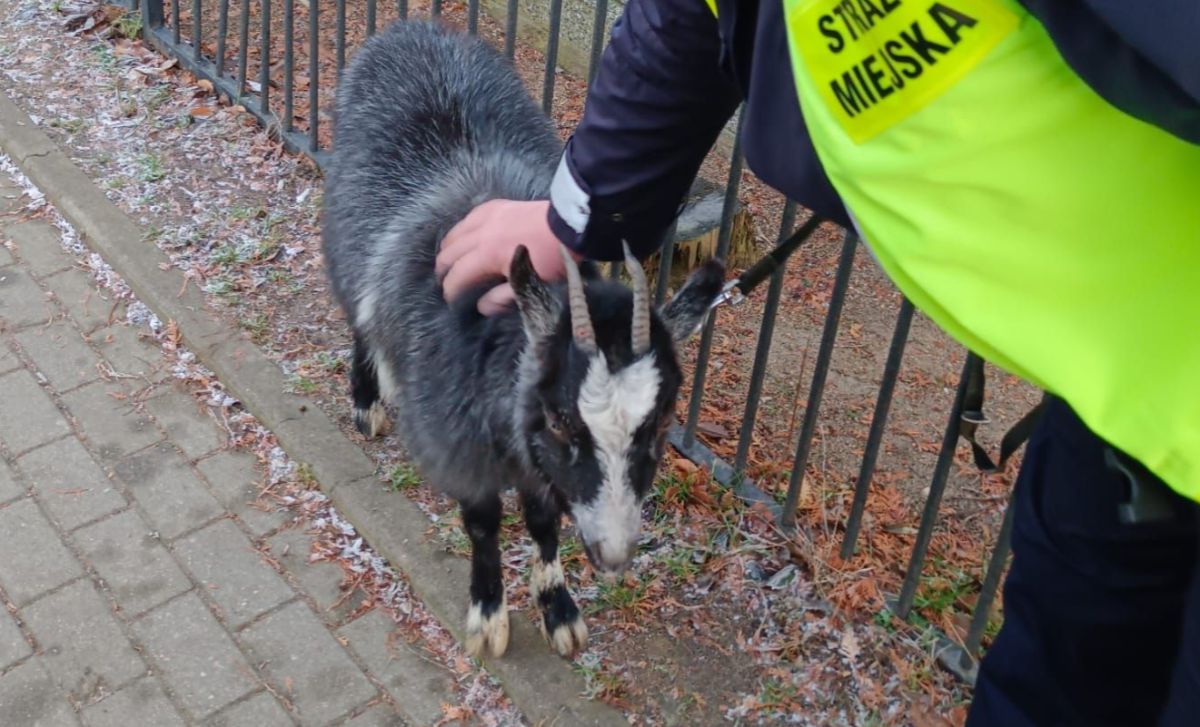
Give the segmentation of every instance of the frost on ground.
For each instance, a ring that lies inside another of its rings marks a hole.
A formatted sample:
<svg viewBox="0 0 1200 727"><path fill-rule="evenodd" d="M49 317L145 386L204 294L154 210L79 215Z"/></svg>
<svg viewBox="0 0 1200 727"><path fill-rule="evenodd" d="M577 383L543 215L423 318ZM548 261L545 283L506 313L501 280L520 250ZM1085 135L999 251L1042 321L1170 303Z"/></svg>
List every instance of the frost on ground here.
<svg viewBox="0 0 1200 727"><path fill-rule="evenodd" d="M969 691L935 666L931 626L961 637L1008 492L1005 478L979 479L962 459L947 495L914 625L901 624L884 610L884 594L896 592L962 354L917 318L893 408L892 426L872 488L859 553L846 562L836 556L849 496L898 299L860 253L800 506L800 535L783 535L765 512L738 501L684 459L667 463L646 509L647 532L630 579L614 585L595 581L572 533L564 532L562 554L569 584L590 621L590 648L574 662L591 696L620 706L636 724L790 723L815 725L960 724ZM350 421L345 396L349 343L344 320L328 295L319 250L320 174L309 161L287 153L242 109L137 40L106 32L108 19L79 34L70 18L103 11L92 5L59 6L35 0L0 0L0 69L12 95L121 208L148 230L148 236L207 298L212 314L245 331L287 374L290 387L326 410L378 463L391 488L419 503L444 549L465 556L469 544L452 503L431 493L404 461L399 440L360 442ZM750 460L750 475L766 489L779 494L790 476L790 459L838 252L838 239L825 234L791 261ZM758 290L742 308L721 312L702 416L701 440L728 459L732 454L764 295ZM129 314L170 347L178 368L231 431L279 474L284 466L268 433L259 432L213 378L180 349L169 324L156 323L144 308L132 304ZM297 472L268 482L266 499L322 518L327 554L352 546ZM510 498L502 537L510 604L533 618L526 589L528 541ZM995 419L1016 419L1025 401L1005 379L994 377ZM579 109L568 83L555 104L560 131L569 129ZM538 82L540 56L519 44L517 58L523 77ZM774 204L754 198L759 186L748 185L752 211ZM87 263L101 279L111 279L101 260ZM346 566L348 582L374 583L368 578ZM460 3L445 4L448 19L462 18ZM351 1L346 16L354 21L366 3ZM476 711L503 721L483 700Z"/></svg>
<svg viewBox="0 0 1200 727"><path fill-rule="evenodd" d="M132 292L110 266L81 242L73 227L46 201L45 196L4 154L0 153L0 171L19 183L27 201L22 214L50 222L59 229L61 246L89 271L95 283L126 304L127 323L145 331L158 342L174 377L186 383L193 395L227 431L229 446L253 452L266 472L256 505L264 509L284 509L293 516L292 527L303 527L311 537L310 562L330 561L343 568L343 589L348 597L355 589L366 595L355 616L377 607L386 611L410 645L427 660L455 675L458 687L458 703L442 705L446 721L504 727L519 727L527 723L490 676L469 659L448 631L430 614L412 592L406 579L368 546L361 537L277 444L277 439L230 395L211 371L198 362L194 354L179 344L179 337L171 322L164 325Z"/></svg>

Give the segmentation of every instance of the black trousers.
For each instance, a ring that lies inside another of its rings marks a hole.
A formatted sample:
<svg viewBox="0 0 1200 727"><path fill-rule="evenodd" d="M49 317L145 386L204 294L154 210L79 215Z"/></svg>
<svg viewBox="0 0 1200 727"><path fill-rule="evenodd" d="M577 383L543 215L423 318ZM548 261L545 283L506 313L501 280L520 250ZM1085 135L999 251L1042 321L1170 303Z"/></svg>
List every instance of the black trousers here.
<svg viewBox="0 0 1200 727"><path fill-rule="evenodd" d="M1088 430L1064 402L1052 399L1029 442L1014 496L1013 562L1004 590L1005 621L1001 630L982 662L967 727L1078 726L1200 727L1200 570L1197 566L1199 507L1152 479L1148 484L1166 495L1174 517L1155 523L1125 524L1117 517L1120 503L1128 499L1128 479L1105 461L1106 444Z"/></svg>

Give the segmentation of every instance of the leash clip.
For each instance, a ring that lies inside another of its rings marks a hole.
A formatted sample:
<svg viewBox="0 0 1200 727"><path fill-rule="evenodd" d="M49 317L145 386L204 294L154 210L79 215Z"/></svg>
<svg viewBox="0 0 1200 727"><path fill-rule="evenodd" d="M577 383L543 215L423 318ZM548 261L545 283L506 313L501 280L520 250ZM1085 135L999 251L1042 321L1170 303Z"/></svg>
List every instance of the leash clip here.
<svg viewBox="0 0 1200 727"><path fill-rule="evenodd" d="M734 306L739 305L745 301L745 297L738 286L738 280L731 280L725 284L721 291L709 306L710 311L724 305L729 305Z"/></svg>

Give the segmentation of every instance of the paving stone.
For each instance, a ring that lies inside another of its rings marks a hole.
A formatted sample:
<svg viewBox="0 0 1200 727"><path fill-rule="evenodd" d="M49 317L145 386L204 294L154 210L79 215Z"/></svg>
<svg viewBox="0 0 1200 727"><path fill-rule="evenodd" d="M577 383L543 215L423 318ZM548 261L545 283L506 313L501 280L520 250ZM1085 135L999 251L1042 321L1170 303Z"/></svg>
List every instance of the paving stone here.
<svg viewBox="0 0 1200 727"><path fill-rule="evenodd" d="M172 385L162 393L146 401L146 408L166 432L168 437L180 447L189 458L195 459L219 447L225 442L215 420L205 412L199 409L196 401L192 396Z"/></svg>
<svg viewBox="0 0 1200 727"><path fill-rule="evenodd" d="M0 672L12 664L32 653L32 648L25 638L13 617L5 609L0 609ZM0 704L0 711L4 708Z"/></svg>
<svg viewBox="0 0 1200 727"><path fill-rule="evenodd" d="M0 677L0 704L5 724L23 727L61 727L78 724L70 704L46 672L39 659L33 659Z"/></svg>
<svg viewBox="0 0 1200 727"><path fill-rule="evenodd" d="M111 610L90 580L82 579L40 599L21 611L27 626L42 649L44 665L58 685L81 701L86 701L99 694L102 689L115 689L146 672L146 667L121 631Z"/></svg>
<svg viewBox="0 0 1200 727"><path fill-rule="evenodd" d="M98 466L75 437L60 440L31 451L18 459L17 466L24 474L27 481L39 496L52 519L64 529L69 530L125 507L128 503L112 479Z"/></svg>
<svg viewBox="0 0 1200 727"><path fill-rule="evenodd" d="M205 488L198 477L179 453L168 444L162 443L125 459L115 465L116 475L127 485L137 501L146 512L151 523L164 538L171 539L218 516L222 511L220 504Z"/></svg>
<svg viewBox="0 0 1200 727"><path fill-rule="evenodd" d="M303 724L322 724L345 713L368 700L377 692L318 619L303 602L294 602L241 632L240 637L256 663L264 664L273 681L294 704Z"/></svg>
<svg viewBox="0 0 1200 727"><path fill-rule="evenodd" d="M11 253L3 243L3 234L1 229L0 232L0 267L8 266L16 262ZM3 209L3 201L0 197L0 210ZM1 210L0 215L3 213Z"/></svg>
<svg viewBox="0 0 1200 727"><path fill-rule="evenodd" d="M161 433L150 418L136 409L132 401L129 387L120 382L98 381L62 395L62 402L73 417L82 433L101 460L111 463L127 455L140 450L162 439Z"/></svg>
<svg viewBox="0 0 1200 727"><path fill-rule="evenodd" d="M131 615L141 613L190 588L191 584L161 542L152 534L151 529L135 511L127 511L76 531L73 536L86 558L104 580L117 602L125 612Z"/></svg>
<svg viewBox="0 0 1200 727"><path fill-rule="evenodd" d="M380 704L373 707L345 723L345 727L407 727L408 724L392 705Z"/></svg>
<svg viewBox="0 0 1200 727"><path fill-rule="evenodd" d="M42 277L72 266L75 262L74 258L65 251L61 243L61 233L50 224L39 221L27 221L6 226L5 233L16 246L16 251L24 266L30 269L37 276Z"/></svg>
<svg viewBox="0 0 1200 727"><path fill-rule="evenodd" d="M42 281L45 287L51 290L70 316L83 332L90 332L101 327L126 320L126 306L124 302L115 299L110 291L99 288L89 273L76 267L56 274Z"/></svg>
<svg viewBox="0 0 1200 727"><path fill-rule="evenodd" d="M60 585L82 574L82 568L62 543L58 535L31 499L24 499L0 509L0 554L0 581L9 596L19 607L42 592Z"/></svg>
<svg viewBox="0 0 1200 727"><path fill-rule="evenodd" d="M258 685L248 664L231 639L193 591L152 611L134 623L133 630L145 644L147 653L162 674L168 686L183 706L197 719L202 719L256 689Z"/></svg>
<svg viewBox="0 0 1200 727"><path fill-rule="evenodd" d="M0 377L0 399L6 412L21 412L21 416L0 416L0 440L6 444L11 452L18 453L70 433L70 427L47 394L27 371L21 370ZM0 300L4 292L0 291Z"/></svg>
<svg viewBox="0 0 1200 727"><path fill-rule="evenodd" d="M88 727L129 727L142 726L165 727L182 726L186 723L178 714L154 678L148 677L136 682L107 697L102 701L88 706L81 713L83 723Z"/></svg>
<svg viewBox="0 0 1200 727"><path fill-rule="evenodd" d="M10 266L0 270L0 321L6 321L11 328L19 328L30 325L44 323L52 317L53 310L46 295L34 282L27 272L21 266Z"/></svg>
<svg viewBox="0 0 1200 727"><path fill-rule="evenodd" d="M261 510L256 504L260 492L259 483L265 476L257 469L257 459L250 453L238 450L223 450L198 462L196 466L209 483L213 492L228 510L238 516L257 537L276 529L292 518L285 510Z"/></svg>
<svg viewBox="0 0 1200 727"><path fill-rule="evenodd" d="M420 647L407 644L390 618L376 608L340 629L338 633L366 666L369 674L375 677L391 695L410 722L419 725L432 724L442 717L441 704L446 703L455 704L457 700L455 676L418 656Z"/></svg>
<svg viewBox="0 0 1200 727"><path fill-rule="evenodd" d="M326 561L310 562L308 557L310 552L310 536L300 529L287 529L271 538L268 543L272 557L294 576L304 591L313 597L322 618L334 624L340 623L362 603L365 596L360 589L349 597L343 599L343 592L340 587L343 579L343 572L340 566Z"/></svg>
<svg viewBox="0 0 1200 727"><path fill-rule="evenodd" d="M285 711L271 695L264 692L236 705L227 708L204 723L205 727L291 727L293 723Z"/></svg>
<svg viewBox="0 0 1200 727"><path fill-rule="evenodd" d="M227 622L235 629L263 612L282 603L295 595L282 578L263 560L250 541L231 520L223 519L207 527L175 542L173 547L183 564L217 604Z"/></svg>
<svg viewBox="0 0 1200 727"><path fill-rule="evenodd" d="M0 176L0 214L18 211L22 205L22 201L23 190L6 176Z"/></svg>
<svg viewBox="0 0 1200 727"><path fill-rule="evenodd" d="M0 460L0 503L7 502L25 493L25 486L23 482L19 482L12 470L3 460Z"/></svg>
<svg viewBox="0 0 1200 727"><path fill-rule="evenodd" d="M117 323L89 332L88 338L106 360L110 362L115 372L126 375L141 377L147 380L157 380L167 371L168 364L160 349L145 329L125 323ZM142 332L147 332L147 340L140 336Z"/></svg>
<svg viewBox="0 0 1200 727"><path fill-rule="evenodd" d="M1 338L0 341L0 373L6 373L22 365L15 355ZM0 271L0 275L2 275L3 271Z"/></svg>
<svg viewBox="0 0 1200 727"><path fill-rule="evenodd" d="M91 350L77 331L67 323L50 327L39 327L27 329L14 337L37 368L57 391L63 392L100 377L96 366L100 360L99 356Z"/></svg>

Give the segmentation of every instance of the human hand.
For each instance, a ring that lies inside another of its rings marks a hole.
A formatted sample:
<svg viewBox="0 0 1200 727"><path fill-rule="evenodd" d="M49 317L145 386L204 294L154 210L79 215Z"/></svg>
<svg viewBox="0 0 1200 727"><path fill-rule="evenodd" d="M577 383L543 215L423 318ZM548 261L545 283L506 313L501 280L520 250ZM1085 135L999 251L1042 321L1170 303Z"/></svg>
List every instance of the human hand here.
<svg viewBox="0 0 1200 727"><path fill-rule="evenodd" d="M435 273L442 281L444 297L449 303L470 288L489 278L507 277L516 247L523 245L528 249L534 269L543 280L556 280L565 276L559 241L550 229L547 219L549 201L518 201L497 199L484 202L471 211L446 234L436 260ZM479 299L477 306L482 315L489 316L501 312L513 304L514 294L511 285L505 283L492 289Z"/></svg>

